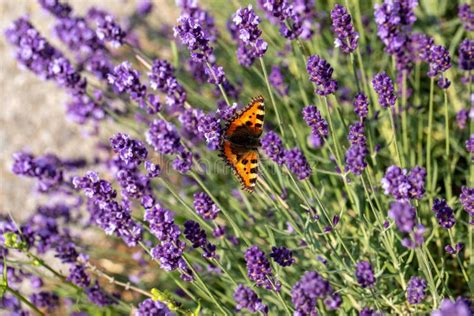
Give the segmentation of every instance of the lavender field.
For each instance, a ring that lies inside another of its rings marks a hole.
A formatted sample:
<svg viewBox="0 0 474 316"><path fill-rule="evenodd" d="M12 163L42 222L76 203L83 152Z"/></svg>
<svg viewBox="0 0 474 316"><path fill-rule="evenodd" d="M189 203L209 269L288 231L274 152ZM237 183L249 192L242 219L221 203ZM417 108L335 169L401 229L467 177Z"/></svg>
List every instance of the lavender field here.
<svg viewBox="0 0 474 316"><path fill-rule="evenodd" d="M31 0L37 8L13 19L2 34L20 70L35 75L38 82L55 85L67 94L62 121L78 127L69 152L30 151L26 142L8 159L11 173L34 184L29 197L16 197L18 208L0 211L0 314L15 315L392 315L468 316L474 313L474 276L473 236L474 224L474 3L470 1L400 0L230 0L144 0L130 1L114 0L114 5L131 7L119 16L98 5L85 8L81 1ZM40 16L50 21L47 31L37 26ZM38 199L33 209L26 201ZM23 111L25 118L35 112Z"/></svg>

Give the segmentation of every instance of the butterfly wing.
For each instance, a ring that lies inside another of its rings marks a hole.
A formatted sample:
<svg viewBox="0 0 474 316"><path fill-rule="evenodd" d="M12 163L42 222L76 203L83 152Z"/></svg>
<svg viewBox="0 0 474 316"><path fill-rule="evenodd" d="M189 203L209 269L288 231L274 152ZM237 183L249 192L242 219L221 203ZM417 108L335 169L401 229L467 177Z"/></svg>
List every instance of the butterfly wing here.
<svg viewBox="0 0 474 316"><path fill-rule="evenodd" d="M231 141L224 140L222 146L222 155L226 162L229 164L240 181L244 189L250 192L254 190L258 175L258 160L259 156L257 150L247 149L244 147L236 145L230 142Z"/></svg>
<svg viewBox="0 0 474 316"><path fill-rule="evenodd" d="M264 99L262 96L258 96L250 101L248 105L240 111L233 116L227 123L224 129L224 137L228 138L232 137L236 137L240 135L250 135L257 139L262 133L265 112Z"/></svg>

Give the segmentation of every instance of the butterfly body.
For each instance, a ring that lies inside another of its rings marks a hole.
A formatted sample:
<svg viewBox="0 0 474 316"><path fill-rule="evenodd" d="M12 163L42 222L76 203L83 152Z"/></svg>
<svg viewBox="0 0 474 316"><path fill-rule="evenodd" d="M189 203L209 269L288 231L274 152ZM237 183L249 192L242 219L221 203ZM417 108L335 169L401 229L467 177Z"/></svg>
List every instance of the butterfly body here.
<svg viewBox="0 0 474 316"><path fill-rule="evenodd" d="M251 192L254 188L258 177L258 164L259 158L258 149L261 145L259 140L263 130L263 123L265 111L263 97L259 96L251 100L249 104L243 109L234 115L227 123L224 130L221 147L221 155L234 172L239 179L244 189Z"/></svg>

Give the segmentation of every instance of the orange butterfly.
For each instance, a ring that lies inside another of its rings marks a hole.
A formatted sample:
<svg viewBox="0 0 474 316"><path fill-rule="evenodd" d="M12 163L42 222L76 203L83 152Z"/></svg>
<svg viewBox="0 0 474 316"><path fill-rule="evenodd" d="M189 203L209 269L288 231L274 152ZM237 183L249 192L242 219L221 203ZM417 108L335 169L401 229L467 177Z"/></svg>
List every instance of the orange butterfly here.
<svg viewBox="0 0 474 316"><path fill-rule="evenodd" d="M263 130L263 122L265 113L264 100L263 96L258 96L250 101L248 105L233 116L225 125L222 141L221 155L224 159L232 168L239 179L244 189L250 192L254 191L258 175L258 158L259 160L258 148L261 144L259 139Z"/></svg>

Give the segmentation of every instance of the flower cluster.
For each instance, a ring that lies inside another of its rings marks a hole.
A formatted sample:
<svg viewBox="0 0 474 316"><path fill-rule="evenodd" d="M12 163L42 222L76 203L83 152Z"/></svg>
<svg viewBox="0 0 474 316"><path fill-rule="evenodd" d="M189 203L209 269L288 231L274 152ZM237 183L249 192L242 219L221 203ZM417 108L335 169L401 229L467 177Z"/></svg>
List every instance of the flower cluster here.
<svg viewBox="0 0 474 316"><path fill-rule="evenodd" d="M233 38L238 43L237 56L239 63L247 67L251 66L256 58L262 57L265 53L269 45L261 37L262 31L259 29L260 19L256 14L251 5L246 8L240 8L232 15L232 23L229 24L229 29Z"/></svg>
<svg viewBox="0 0 474 316"><path fill-rule="evenodd" d="M74 187L83 191L88 199L88 209L92 220L108 234L114 234L123 239L128 246L135 246L142 238L142 227L133 220L131 216L131 211L125 206L120 204L116 199L117 195L111 184L105 180L99 178L97 173L90 171L83 177L75 177L73 180Z"/></svg>
<svg viewBox="0 0 474 316"><path fill-rule="evenodd" d="M53 155L47 155L36 157L28 153L22 152L18 152L13 155L14 162L11 170L16 174L37 179L38 191L45 192L56 190L60 190L61 186L68 186L64 181L63 175L64 171L63 162L57 157Z"/></svg>
<svg viewBox="0 0 474 316"><path fill-rule="evenodd" d="M206 258L216 258L216 246L209 242L208 242L206 234L204 230L200 228L199 223L189 220L184 223L184 234L186 238L192 243L192 248L200 248L204 251L203 256Z"/></svg>
<svg viewBox="0 0 474 316"><path fill-rule="evenodd" d="M410 304L418 304L422 302L426 296L426 291L427 285L426 281L422 278L418 277L411 277L408 283L407 292L407 299Z"/></svg>
<svg viewBox="0 0 474 316"><path fill-rule="evenodd" d="M446 229L448 229L452 227L456 223L456 219L455 219L453 210L449 207L444 199L435 199L433 205L432 209L435 214L437 219L440 226Z"/></svg>
<svg viewBox="0 0 474 316"><path fill-rule="evenodd" d="M461 190L460 199L460 201L464 209L469 215L470 216L474 216L474 188L470 187L463 186Z"/></svg>
<svg viewBox="0 0 474 316"><path fill-rule="evenodd" d="M352 19L346 8L340 4L336 4L331 12L332 25L333 31L336 35L335 46L340 48L346 54L354 52L357 47L359 36L359 34L354 30L354 26L352 24Z"/></svg>
<svg viewBox="0 0 474 316"><path fill-rule="evenodd" d="M416 166L408 172L406 169L402 169L399 167L394 165L387 168L385 175L381 181L382 187L384 189L384 193L393 197L398 200L407 199L420 199L423 197L425 190L425 184L426 172L424 168Z"/></svg>
<svg viewBox="0 0 474 316"><path fill-rule="evenodd" d="M310 76L310 80L316 84L315 94L316 93L322 96L326 96L332 94L336 91L338 86L337 81L332 79L333 69L326 60L317 55L314 55L309 58L307 62L306 69Z"/></svg>
<svg viewBox="0 0 474 316"><path fill-rule="evenodd" d="M376 281L375 278L372 265L367 261L361 261L356 264L356 268L355 275L357 279L357 281L362 288L370 288L374 286Z"/></svg>
<svg viewBox="0 0 474 316"><path fill-rule="evenodd" d="M253 313L257 312L261 312L267 315L268 311L268 306L262 303L262 301L252 289L241 284L235 289L233 296L234 300L237 304L237 310L247 309L248 311Z"/></svg>
<svg viewBox="0 0 474 316"><path fill-rule="evenodd" d="M7 39L12 45L16 46L16 55L18 62L41 78L54 81L60 86L67 88L73 95L85 94L87 82L73 66L71 62L58 50L49 43L33 26L26 18L19 18L5 32Z"/></svg>
<svg viewBox="0 0 474 316"><path fill-rule="evenodd" d="M151 250L152 257L160 263L161 268L167 271L171 271L179 269L181 274L181 278L190 282L193 278L192 274L182 256L184 252L186 244L180 240L181 231L174 221L174 214L170 211L161 207L160 205L156 204L151 208L147 209L144 216L144 220L149 223L151 232L157 237L160 243Z"/></svg>
<svg viewBox="0 0 474 316"><path fill-rule="evenodd" d="M346 166L346 170L356 175L361 175L363 171L367 166L366 157L368 154L367 143L366 138L364 134L364 124L360 122L356 122L355 124L351 125L349 130L348 139L350 143L350 146L346 152L345 159Z"/></svg>
<svg viewBox="0 0 474 316"><path fill-rule="evenodd" d="M270 263L266 257L264 252L256 246L251 246L246 250L245 255L245 259L247 267L248 275L249 279L254 282L258 287L262 287L269 290L279 291L281 286L279 282L274 279L273 274Z"/></svg>
<svg viewBox="0 0 474 316"><path fill-rule="evenodd" d="M314 271L307 271L293 287L291 291L292 298L292 302L297 313L303 315L316 315L317 313L316 307L318 299L323 299L328 309L333 310L338 309L342 302L339 296L339 294L335 293L328 281L324 279L321 275Z"/></svg>
<svg viewBox="0 0 474 316"><path fill-rule="evenodd" d="M389 76L384 72L379 73L373 78L372 83L374 89L378 96L378 101L380 105L384 108L394 107L397 98L394 89L393 82Z"/></svg>
<svg viewBox="0 0 474 316"><path fill-rule="evenodd" d="M293 258L293 254L291 250L290 250L285 247L272 247L272 251L270 255L276 263L283 267L290 266L295 263L295 259Z"/></svg>
<svg viewBox="0 0 474 316"><path fill-rule="evenodd" d="M150 82L150 86L153 90L157 90L165 94L166 94L166 103L171 109L176 110L182 110L187 99L187 95L182 85L179 83L174 74L175 70L171 64L165 60L159 59L154 59L151 70L148 75Z"/></svg>
<svg viewBox="0 0 474 316"><path fill-rule="evenodd" d="M368 98L362 93L358 93L354 99L353 103L354 109L354 111L358 117L362 120L366 119L368 115Z"/></svg>
<svg viewBox="0 0 474 316"><path fill-rule="evenodd" d="M261 141L263 150L268 157L274 162L279 165L283 164L285 160L285 149L282 141L278 135L274 131L270 131L264 135Z"/></svg>
<svg viewBox="0 0 474 316"><path fill-rule="evenodd" d="M474 31L474 11L472 7L469 3L465 3L458 6L458 16L462 23L466 31Z"/></svg>
<svg viewBox="0 0 474 316"><path fill-rule="evenodd" d="M306 122L309 127L311 127L312 135L320 139L321 143L323 143L325 138L329 135L328 128L328 124L326 120L322 117L320 112L315 105L309 105L304 108L302 114L303 114L303 118Z"/></svg>
<svg viewBox="0 0 474 316"><path fill-rule="evenodd" d="M215 220L218 215L220 211L220 210L217 206L207 194L203 192L197 192L199 193L195 193L193 197L194 199L193 203L196 213L206 220Z"/></svg>
<svg viewBox="0 0 474 316"><path fill-rule="evenodd" d="M459 56L459 65L462 70L469 71L474 69L474 40L466 39L461 42L461 43L458 50Z"/></svg>

